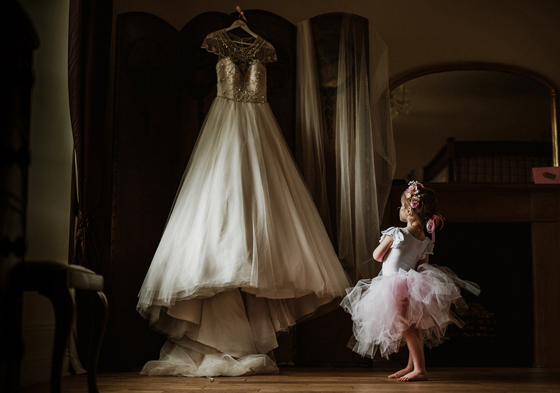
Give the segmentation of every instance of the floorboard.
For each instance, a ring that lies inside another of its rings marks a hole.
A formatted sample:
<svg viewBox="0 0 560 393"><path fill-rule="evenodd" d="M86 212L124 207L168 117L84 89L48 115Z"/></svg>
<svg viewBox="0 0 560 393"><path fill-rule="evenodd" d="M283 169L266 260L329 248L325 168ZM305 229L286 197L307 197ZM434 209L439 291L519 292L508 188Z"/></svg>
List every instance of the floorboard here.
<svg viewBox="0 0 560 393"><path fill-rule="evenodd" d="M459 393L473 392L480 393L560 393L560 374L536 368L440 368L428 369L430 381L406 383L387 378L387 375L396 370L384 369L349 369L301 368L283 367L278 375L258 375L242 377L215 377L213 382L206 378L168 377L148 377L133 373L102 373L98 375L98 384L100 393L106 392L117 393L169 393L192 392L220 392L267 393L280 392L299 393L320 392L331 393L362 392L388 393L395 392L434 393L438 392ZM87 392L87 379L86 375L74 375L63 378L62 391L66 393ZM49 391L49 385L45 383L21 389L21 393L44 393Z"/></svg>

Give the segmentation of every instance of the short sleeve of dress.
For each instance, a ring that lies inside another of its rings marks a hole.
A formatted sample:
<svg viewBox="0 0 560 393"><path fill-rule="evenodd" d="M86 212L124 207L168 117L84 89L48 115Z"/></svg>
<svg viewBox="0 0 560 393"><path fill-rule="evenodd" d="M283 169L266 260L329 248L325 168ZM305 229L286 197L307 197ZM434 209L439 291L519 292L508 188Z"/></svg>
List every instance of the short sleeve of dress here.
<svg viewBox="0 0 560 393"><path fill-rule="evenodd" d="M214 32L207 35L202 44L201 47L205 49L209 52L213 53L219 56L221 55L221 42L218 37L218 32Z"/></svg>
<svg viewBox="0 0 560 393"><path fill-rule="evenodd" d="M422 255L422 259L423 259L428 255L433 255L434 243L430 239Z"/></svg>
<svg viewBox="0 0 560 393"><path fill-rule="evenodd" d="M267 42L262 46L261 50L261 54L260 55L262 64L263 63L269 63L276 62L277 60L276 50L275 49L273 45L268 42Z"/></svg>
<svg viewBox="0 0 560 393"><path fill-rule="evenodd" d="M397 248L400 242L401 243L404 239L404 237L401 228L395 227L391 227L386 230L382 231L382 235L380 239L380 243L382 242L384 238L388 235L392 237L393 239L393 244L392 242L391 248Z"/></svg>

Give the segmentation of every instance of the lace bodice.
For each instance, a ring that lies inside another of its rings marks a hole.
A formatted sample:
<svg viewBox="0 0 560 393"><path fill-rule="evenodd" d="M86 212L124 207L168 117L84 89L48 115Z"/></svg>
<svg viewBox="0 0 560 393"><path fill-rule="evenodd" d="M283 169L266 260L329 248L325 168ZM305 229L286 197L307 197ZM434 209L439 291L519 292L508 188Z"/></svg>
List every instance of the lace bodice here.
<svg viewBox="0 0 560 393"><path fill-rule="evenodd" d="M277 61L276 52L273 46L261 37L239 38L223 29L209 34L203 42L202 48L219 56L216 68L217 74L217 96L241 102L262 103L267 103L266 82L266 68L264 64ZM233 41L247 42L244 45Z"/></svg>

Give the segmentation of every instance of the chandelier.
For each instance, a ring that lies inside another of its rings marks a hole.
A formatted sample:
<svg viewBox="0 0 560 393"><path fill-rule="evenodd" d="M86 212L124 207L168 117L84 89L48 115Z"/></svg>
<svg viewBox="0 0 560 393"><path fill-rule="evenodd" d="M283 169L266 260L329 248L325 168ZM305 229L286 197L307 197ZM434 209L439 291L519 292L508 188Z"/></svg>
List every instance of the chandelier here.
<svg viewBox="0 0 560 393"><path fill-rule="evenodd" d="M410 104L409 91L401 84L396 88L391 91L390 96L390 108L391 118L394 119L401 115L405 116L409 114Z"/></svg>

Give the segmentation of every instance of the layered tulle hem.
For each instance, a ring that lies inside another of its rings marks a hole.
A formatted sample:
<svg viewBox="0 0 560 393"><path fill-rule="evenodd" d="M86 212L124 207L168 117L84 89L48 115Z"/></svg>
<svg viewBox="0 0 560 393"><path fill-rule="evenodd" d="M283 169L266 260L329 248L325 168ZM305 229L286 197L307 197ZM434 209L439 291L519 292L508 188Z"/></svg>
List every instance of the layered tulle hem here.
<svg viewBox="0 0 560 393"><path fill-rule="evenodd" d="M149 375L204 376L232 376L254 374L274 374L278 371L272 355L272 350L278 346L277 333L284 330L304 319L330 311L339 306L339 298L326 297L320 298L310 294L301 298L287 299L267 299L244 293L238 289L219 293L209 298L180 301L170 308L154 306L138 310L144 317L150 319L150 324L153 329L168 336L168 340L162 349L159 360L147 362L141 373Z"/></svg>
<svg viewBox="0 0 560 393"><path fill-rule="evenodd" d="M221 283L214 286L206 284L203 286L197 286L189 290L180 290L170 293L168 290L163 293L160 289L150 288L146 285L141 289L137 306L137 310L146 309L153 306L159 306L171 308L178 302L194 299L203 299L212 297L220 293L239 289L241 292L263 298L280 300L300 298L304 297L308 295L313 295L319 298L333 297L338 297L342 298L345 294L344 290L323 288L297 288L293 287L275 288L263 288L251 286L248 281L240 281L232 283Z"/></svg>
<svg viewBox="0 0 560 393"><path fill-rule="evenodd" d="M460 288L464 288L477 295L480 291L476 284L462 280L448 268L441 268L430 265L422 265L417 271L411 270L407 272L401 269L395 276L381 276L371 279L359 281L355 287L347 290L347 295L341 303L342 308L353 316L353 338L348 342L353 351L365 357L373 358L378 350L381 356L388 358L390 354L397 352L406 343L402 333L412 327L420 329L425 345L431 348L439 345L444 341L447 328L451 323L461 327L465 324L457 315L468 307L461 295Z"/></svg>
<svg viewBox="0 0 560 393"><path fill-rule="evenodd" d="M271 354L254 354L235 358L231 356L200 345L186 338L176 341L168 340L164 345L161 351L159 360L146 362L140 374L153 376L162 375L167 375L191 377L237 376L256 374L278 374L278 368Z"/></svg>
<svg viewBox="0 0 560 393"><path fill-rule="evenodd" d="M285 331L291 326L308 318L318 316L337 308L341 297L328 294L322 296L312 293L296 298L278 299L259 297L236 288L219 292L213 297L177 300L172 306L149 305L143 306L138 305L137 310L144 318L150 321L151 328L171 338L177 339L184 336L199 337L201 331L215 330L218 325L228 326L227 331L239 335L236 330L248 329L261 335L273 336L278 332ZM208 345L216 346L216 342L207 342ZM265 348L267 351L276 347L272 346Z"/></svg>

